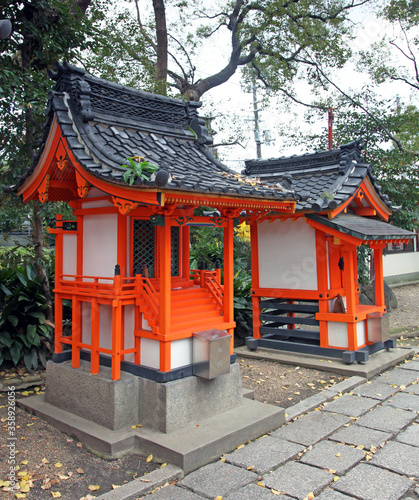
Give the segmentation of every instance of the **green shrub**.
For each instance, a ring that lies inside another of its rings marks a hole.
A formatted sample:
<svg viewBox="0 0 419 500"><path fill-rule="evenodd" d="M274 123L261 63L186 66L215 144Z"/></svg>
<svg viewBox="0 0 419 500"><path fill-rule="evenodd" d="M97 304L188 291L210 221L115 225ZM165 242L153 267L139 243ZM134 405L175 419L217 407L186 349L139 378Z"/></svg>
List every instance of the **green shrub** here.
<svg viewBox="0 0 419 500"><path fill-rule="evenodd" d="M235 274L234 281L234 319L236 323L235 334L235 344L236 346L244 344L244 339L247 337L252 335L253 329L253 325L252 321L253 315L252 310L251 287L252 286L251 277L245 270L240 270Z"/></svg>
<svg viewBox="0 0 419 500"><path fill-rule="evenodd" d="M0 247L0 269L6 269L15 268L19 266L25 266L35 263L35 251L33 246L18 246L6 247ZM44 264L49 275L53 277L54 271L54 250L44 248Z"/></svg>
<svg viewBox="0 0 419 500"><path fill-rule="evenodd" d="M45 368L47 357L53 350L50 342L54 325L47 320L44 313L47 308L47 302L42 289L42 284L37 275L33 264L6 269L0 269L0 365L6 360L10 360L16 365L22 360L28 370L35 370L40 362Z"/></svg>

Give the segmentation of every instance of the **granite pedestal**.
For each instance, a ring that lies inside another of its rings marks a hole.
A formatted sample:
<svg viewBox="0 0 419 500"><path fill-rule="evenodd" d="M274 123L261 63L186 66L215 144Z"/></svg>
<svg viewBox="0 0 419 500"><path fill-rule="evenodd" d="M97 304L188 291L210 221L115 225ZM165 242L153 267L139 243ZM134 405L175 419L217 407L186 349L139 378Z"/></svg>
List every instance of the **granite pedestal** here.
<svg viewBox="0 0 419 500"><path fill-rule="evenodd" d="M115 458L130 452L146 452L183 468L186 473L216 459L222 454L230 451L240 444L256 438L281 426L285 421L285 411L281 408L260 403L243 397L239 365L233 364L229 373L211 380L203 379L193 376L164 383L156 382L123 372L119 381L112 381L109 368L101 366L99 374L91 375L89 362L82 360L80 368L73 369L70 362L57 363L49 362L47 368L47 378L45 396L33 396L19 402L21 407L45 419L63 431L84 443L89 449L106 458Z"/></svg>

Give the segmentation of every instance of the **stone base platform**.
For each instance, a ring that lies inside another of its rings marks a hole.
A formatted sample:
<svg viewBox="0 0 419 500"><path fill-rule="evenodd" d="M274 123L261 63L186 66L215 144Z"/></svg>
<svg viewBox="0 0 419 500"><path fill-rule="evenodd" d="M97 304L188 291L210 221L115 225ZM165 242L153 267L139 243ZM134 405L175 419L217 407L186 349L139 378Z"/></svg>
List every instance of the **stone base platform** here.
<svg viewBox="0 0 419 500"><path fill-rule="evenodd" d="M221 376L212 381L190 377L162 384L142 379L126 373L119 381L112 381L105 368L97 375L90 375L88 363L75 370L69 365L52 363L48 366L46 395L34 396L17 401L20 407L44 419L59 429L82 442L88 449L105 458L116 458L131 452L141 452L153 455L180 467L187 473L215 460L221 455L230 451L238 446L277 428L285 423L285 409L260 403L243 397L238 365L233 365L230 374ZM153 424L152 415L158 416Z"/></svg>
<svg viewBox="0 0 419 500"><path fill-rule="evenodd" d="M291 352L265 348L259 348L255 351L251 351L246 346L235 348L235 353L242 358L259 359L299 366L337 373L346 376L357 376L369 379L415 355L415 350L409 347L400 347L389 350L382 350L372 354L366 362L362 363L345 364L341 359Z"/></svg>

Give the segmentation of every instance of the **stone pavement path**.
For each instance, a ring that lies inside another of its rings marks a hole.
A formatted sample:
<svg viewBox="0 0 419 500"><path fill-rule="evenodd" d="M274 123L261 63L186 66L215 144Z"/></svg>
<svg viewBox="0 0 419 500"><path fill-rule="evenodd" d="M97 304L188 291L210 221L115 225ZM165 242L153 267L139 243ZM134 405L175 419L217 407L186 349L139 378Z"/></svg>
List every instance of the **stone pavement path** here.
<svg viewBox="0 0 419 500"><path fill-rule="evenodd" d="M160 489L144 497L144 500L200 500L204 499L247 500L284 500L293 499L346 500L350 499L375 500L419 499L419 359L408 362L381 375L373 381L359 385L351 393L339 396L330 402L297 418L268 435L235 450L216 462L203 467L187 475L178 482Z"/></svg>

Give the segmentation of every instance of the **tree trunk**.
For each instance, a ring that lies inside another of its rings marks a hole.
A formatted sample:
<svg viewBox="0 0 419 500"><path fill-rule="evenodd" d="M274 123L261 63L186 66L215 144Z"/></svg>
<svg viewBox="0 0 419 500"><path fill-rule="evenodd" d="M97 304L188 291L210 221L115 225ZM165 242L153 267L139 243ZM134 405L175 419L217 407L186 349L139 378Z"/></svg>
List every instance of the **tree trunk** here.
<svg viewBox="0 0 419 500"><path fill-rule="evenodd" d="M161 83L165 84L167 80L168 60L168 44L166 20L164 0L153 0L153 6L155 15L156 27L157 49L156 78L157 85Z"/></svg>

